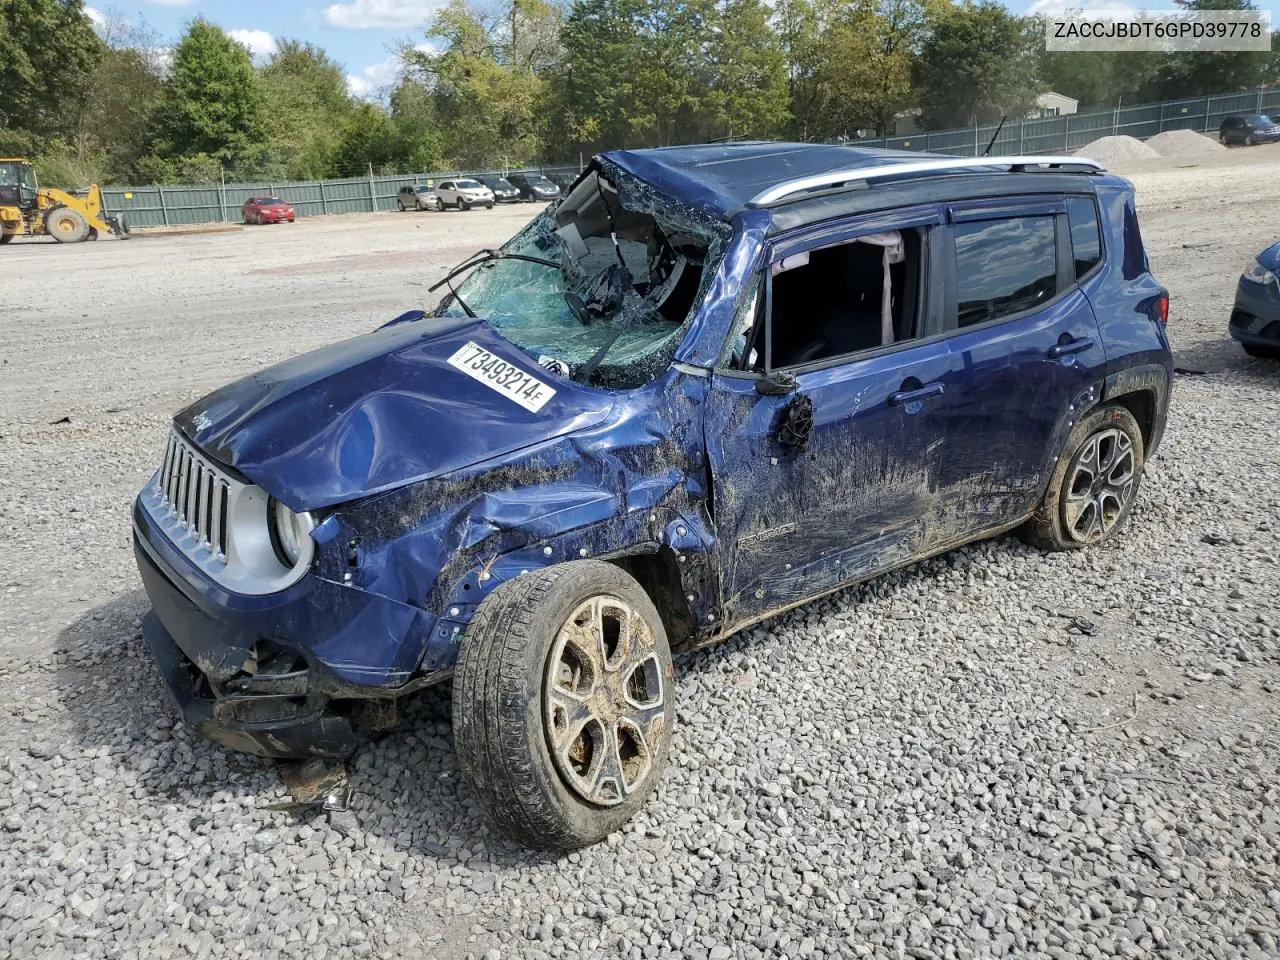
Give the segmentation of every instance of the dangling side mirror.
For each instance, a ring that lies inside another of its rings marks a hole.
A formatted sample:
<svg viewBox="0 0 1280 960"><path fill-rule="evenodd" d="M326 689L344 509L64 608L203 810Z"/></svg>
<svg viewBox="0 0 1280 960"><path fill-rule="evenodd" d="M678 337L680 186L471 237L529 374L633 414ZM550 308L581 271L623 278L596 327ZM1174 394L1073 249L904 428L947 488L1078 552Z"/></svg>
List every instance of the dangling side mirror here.
<svg viewBox="0 0 1280 960"><path fill-rule="evenodd" d="M802 394L792 399L782 412L778 433L778 440L781 445L798 449L804 448L811 436L813 424L813 404L811 398Z"/></svg>

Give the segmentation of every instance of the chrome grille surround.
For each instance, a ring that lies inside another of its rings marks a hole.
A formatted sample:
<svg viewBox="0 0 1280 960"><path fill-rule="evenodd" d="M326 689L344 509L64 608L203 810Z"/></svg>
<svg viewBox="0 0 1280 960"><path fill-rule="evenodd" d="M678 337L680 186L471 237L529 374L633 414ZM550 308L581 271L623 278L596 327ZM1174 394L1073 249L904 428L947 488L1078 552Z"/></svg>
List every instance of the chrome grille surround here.
<svg viewBox="0 0 1280 960"><path fill-rule="evenodd" d="M277 592L299 580L310 567L314 554L314 541L307 537L297 563L288 568L277 557L271 541L268 512L268 494L261 488L234 478L198 450L187 438L174 428L168 440L161 466L139 495L139 503L162 533L203 573L220 585L240 594L261 595Z"/></svg>

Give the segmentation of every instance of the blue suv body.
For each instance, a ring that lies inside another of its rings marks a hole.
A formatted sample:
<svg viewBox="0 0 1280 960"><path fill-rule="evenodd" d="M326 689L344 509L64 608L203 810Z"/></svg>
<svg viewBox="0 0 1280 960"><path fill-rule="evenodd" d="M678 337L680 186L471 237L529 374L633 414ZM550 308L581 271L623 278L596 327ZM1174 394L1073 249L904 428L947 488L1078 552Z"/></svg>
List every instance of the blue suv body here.
<svg viewBox="0 0 1280 960"><path fill-rule="evenodd" d="M227 746L268 756L343 756L373 707L452 676L458 756L491 816L506 833L532 844L569 847L599 839L631 815L660 772L672 723L670 651L703 645L822 594L977 539L1021 527L1035 544L1061 550L1099 541L1120 529L1163 430L1173 368L1164 328L1168 295L1149 272L1128 183L1072 158L954 158L803 144L745 143L603 153L565 195L499 251L486 251L447 277L450 292L430 316L415 310L370 333L282 363L216 391L177 415L161 468L136 499L133 517L137 562L154 608L143 631L187 720Z"/></svg>

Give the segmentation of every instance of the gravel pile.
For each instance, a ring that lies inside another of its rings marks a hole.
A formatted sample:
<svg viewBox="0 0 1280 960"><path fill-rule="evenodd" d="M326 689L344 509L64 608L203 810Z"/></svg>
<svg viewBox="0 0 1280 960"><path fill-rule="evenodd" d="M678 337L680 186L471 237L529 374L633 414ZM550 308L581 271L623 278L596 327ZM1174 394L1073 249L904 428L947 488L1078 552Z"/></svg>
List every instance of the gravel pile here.
<svg viewBox="0 0 1280 960"><path fill-rule="evenodd" d="M1156 158L1159 154L1152 148L1133 137L1122 135L1100 137L1099 138L1076 150L1074 154L1106 164Z"/></svg>
<svg viewBox="0 0 1280 960"><path fill-rule="evenodd" d="M364 746L351 763L352 809L336 814L273 811L287 796L270 765L211 745L175 719L138 634L145 605L129 555L128 498L159 458L167 414L200 388L196 376L221 381L277 356L372 325L364 300L398 300L457 257L449 239L422 256L423 231L451 229L457 246L493 243L511 226L482 214L364 221L200 239L100 242L89 250L15 245L22 260L0 261L0 281L22 307L0 331L0 352L46 377L40 394L0 378L0 474L9 485L0 508L0 878L0 956L20 958L503 958L1132 957L1274 958L1280 929L1280 573L1276 561L1280 473L1271 431L1280 413L1280 367L1246 358L1225 339L1223 299L1266 228L1245 215L1202 215L1203 191L1186 190L1183 208L1143 217L1154 271L1173 291L1170 331L1182 365L1206 374L1180 377L1167 437L1147 477L1126 537L1104 548L1048 557L1007 538L966 548L801 609L678 662L677 727L666 781L632 826L599 846L558 859L514 847L489 832L458 774L449 736L447 689L424 692L395 730ZM59 276L60 310L44 310L37 294ZM242 282L253 269L281 270L282 284ZM289 285L290 270L313 290L304 300Z"/></svg>
<svg viewBox="0 0 1280 960"><path fill-rule="evenodd" d="M1148 139L1145 145L1164 157L1197 157L1209 154L1225 152L1227 148L1216 140L1192 130L1168 130Z"/></svg>

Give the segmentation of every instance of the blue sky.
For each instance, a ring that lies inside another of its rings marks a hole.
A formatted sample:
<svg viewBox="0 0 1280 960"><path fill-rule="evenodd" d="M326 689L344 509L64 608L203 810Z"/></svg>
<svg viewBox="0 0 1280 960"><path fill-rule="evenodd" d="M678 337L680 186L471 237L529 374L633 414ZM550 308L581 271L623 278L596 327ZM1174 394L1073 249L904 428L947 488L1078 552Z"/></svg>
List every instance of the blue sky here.
<svg viewBox="0 0 1280 960"><path fill-rule="evenodd" d="M423 25L447 0L235 0L86 0L86 9L94 20L106 15L133 21L143 20L157 31L167 44L175 43L189 21L198 16L217 23L261 57L270 53L278 39L289 38L310 42L324 48L334 60L343 65L353 92L366 97L393 81L397 70L394 49L399 41L424 42Z"/></svg>

